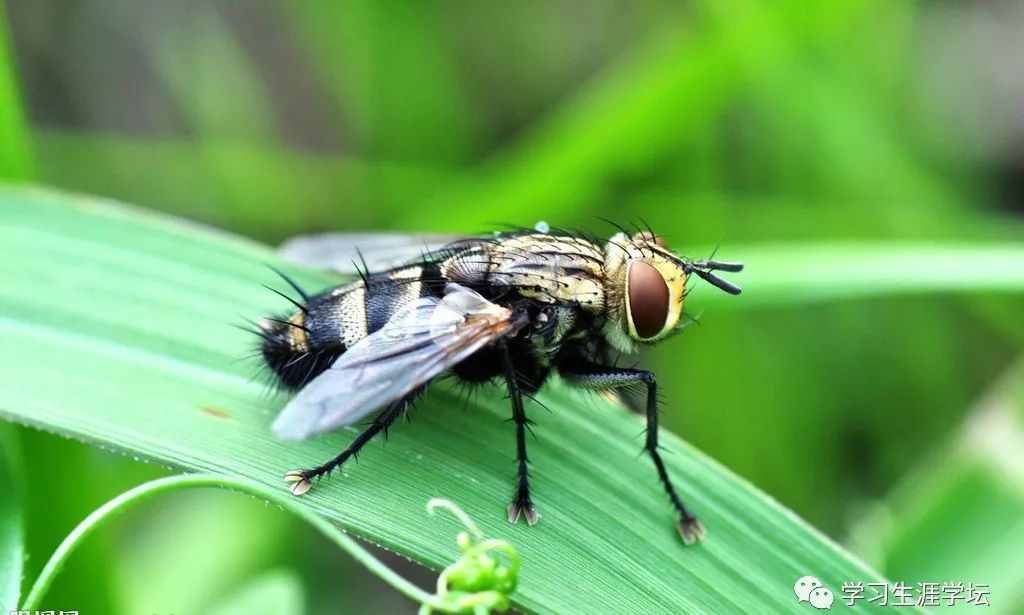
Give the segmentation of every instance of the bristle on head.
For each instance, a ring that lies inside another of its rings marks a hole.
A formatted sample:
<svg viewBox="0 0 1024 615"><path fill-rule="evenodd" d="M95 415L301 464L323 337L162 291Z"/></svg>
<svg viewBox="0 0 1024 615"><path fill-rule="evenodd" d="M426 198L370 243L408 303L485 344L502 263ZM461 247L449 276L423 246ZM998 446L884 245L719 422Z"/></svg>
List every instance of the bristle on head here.
<svg viewBox="0 0 1024 615"><path fill-rule="evenodd" d="M658 246L662 248L668 249L667 244L662 236L656 235L653 231L647 230L645 231L639 231L632 236L632 241L636 242L645 243Z"/></svg>

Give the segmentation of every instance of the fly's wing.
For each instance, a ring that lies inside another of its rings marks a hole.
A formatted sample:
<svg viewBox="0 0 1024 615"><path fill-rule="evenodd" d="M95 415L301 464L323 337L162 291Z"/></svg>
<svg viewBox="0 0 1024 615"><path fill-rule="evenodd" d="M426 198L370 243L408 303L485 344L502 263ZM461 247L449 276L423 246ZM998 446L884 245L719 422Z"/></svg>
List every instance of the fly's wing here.
<svg viewBox="0 0 1024 615"><path fill-rule="evenodd" d="M279 249L283 257L294 263L322 269L330 269L346 275L356 275L364 261L369 271L383 271L421 259L424 255L441 249L446 245L459 239L456 235L425 235L385 233L327 233L294 237L286 241Z"/></svg>
<svg viewBox="0 0 1024 615"><path fill-rule="evenodd" d="M378 331L364 338L341 355L330 368L303 388L274 421L272 429L276 436L286 439L303 439L358 420L368 414L402 398L487 345L517 332L526 323L516 312L490 302L472 290L455 284L448 284L443 298L425 297L412 302L399 311Z"/></svg>

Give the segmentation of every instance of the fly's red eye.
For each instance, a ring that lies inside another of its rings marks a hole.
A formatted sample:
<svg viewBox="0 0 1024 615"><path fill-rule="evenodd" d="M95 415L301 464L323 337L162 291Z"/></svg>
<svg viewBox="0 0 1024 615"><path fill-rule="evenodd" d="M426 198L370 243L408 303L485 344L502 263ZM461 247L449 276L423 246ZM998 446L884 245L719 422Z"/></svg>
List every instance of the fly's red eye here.
<svg viewBox="0 0 1024 615"><path fill-rule="evenodd" d="M644 261L636 260L630 264L628 276L628 295L631 323L637 335L642 339L654 338L664 329L669 313L669 289L665 280L655 267Z"/></svg>

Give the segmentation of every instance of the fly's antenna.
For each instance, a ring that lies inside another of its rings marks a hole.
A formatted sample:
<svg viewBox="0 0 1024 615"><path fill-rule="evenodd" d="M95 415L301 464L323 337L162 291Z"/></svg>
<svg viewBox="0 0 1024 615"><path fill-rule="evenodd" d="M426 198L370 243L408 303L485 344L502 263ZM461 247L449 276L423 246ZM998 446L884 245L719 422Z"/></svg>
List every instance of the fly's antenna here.
<svg viewBox="0 0 1024 615"><path fill-rule="evenodd" d="M743 291L740 287L714 274L715 271L739 272L743 270L743 264L717 261L711 260L700 260L702 261L683 262L683 268L686 273L694 273L707 282L720 289L732 295L738 295Z"/></svg>
<svg viewBox="0 0 1024 615"><path fill-rule="evenodd" d="M713 271L717 270L731 272L739 272L744 269L744 265L741 263L737 263L709 260L703 260L699 261L694 261L690 263L693 268L705 269L709 271Z"/></svg>

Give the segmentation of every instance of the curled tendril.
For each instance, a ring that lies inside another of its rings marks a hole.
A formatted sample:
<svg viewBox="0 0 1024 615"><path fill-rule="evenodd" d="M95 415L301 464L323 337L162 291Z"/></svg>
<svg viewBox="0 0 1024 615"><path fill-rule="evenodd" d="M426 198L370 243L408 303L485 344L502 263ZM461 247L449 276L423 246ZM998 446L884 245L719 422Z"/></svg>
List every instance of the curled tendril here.
<svg viewBox="0 0 1024 615"><path fill-rule="evenodd" d="M456 540L462 555L457 560L442 571L438 579L436 597L442 606L435 607L447 612L481 615L494 611L505 611L509 606L510 596L517 586L520 563L519 555L508 541L496 539L486 539L481 531L463 510L449 500L436 498L427 503L427 512L432 515L435 509L441 508L450 511L467 529L458 534ZM434 609L425 603L419 611L420 615L429 615Z"/></svg>

